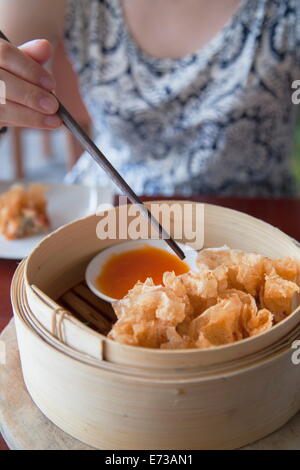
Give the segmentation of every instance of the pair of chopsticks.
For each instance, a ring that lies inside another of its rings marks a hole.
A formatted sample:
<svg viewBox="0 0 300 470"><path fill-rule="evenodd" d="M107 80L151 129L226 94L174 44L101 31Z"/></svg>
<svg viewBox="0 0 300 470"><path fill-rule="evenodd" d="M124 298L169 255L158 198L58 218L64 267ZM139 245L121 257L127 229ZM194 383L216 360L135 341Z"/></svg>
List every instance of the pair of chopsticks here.
<svg viewBox="0 0 300 470"><path fill-rule="evenodd" d="M165 240L165 241L180 259L185 259L185 254L181 249L165 230L156 218L153 217L149 209L144 204L109 161L101 151L63 105L58 99L59 106L58 113L64 124L80 143L85 150L89 153L96 162L106 173L116 185L128 198L133 204L138 204L141 212L146 218L148 218L154 227L158 232L160 237ZM0 38L9 42L8 38L0 31Z"/></svg>

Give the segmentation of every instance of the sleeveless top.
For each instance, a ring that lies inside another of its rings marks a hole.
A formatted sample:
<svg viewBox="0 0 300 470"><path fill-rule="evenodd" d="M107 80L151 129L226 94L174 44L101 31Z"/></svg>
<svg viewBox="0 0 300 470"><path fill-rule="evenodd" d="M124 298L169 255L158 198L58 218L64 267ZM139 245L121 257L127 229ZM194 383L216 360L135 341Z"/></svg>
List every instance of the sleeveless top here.
<svg viewBox="0 0 300 470"><path fill-rule="evenodd" d="M121 0L68 0L65 31L66 48L78 75L81 91L97 130L97 143L104 153L138 194L185 195L200 194L230 196L290 196L294 191L290 157L298 107L292 103L292 82L300 77L300 0L243 0L235 14L220 32L199 51L180 59L158 59L142 51L133 39L124 18ZM107 178L88 155L84 154L69 175L68 181L92 184L110 184Z"/></svg>

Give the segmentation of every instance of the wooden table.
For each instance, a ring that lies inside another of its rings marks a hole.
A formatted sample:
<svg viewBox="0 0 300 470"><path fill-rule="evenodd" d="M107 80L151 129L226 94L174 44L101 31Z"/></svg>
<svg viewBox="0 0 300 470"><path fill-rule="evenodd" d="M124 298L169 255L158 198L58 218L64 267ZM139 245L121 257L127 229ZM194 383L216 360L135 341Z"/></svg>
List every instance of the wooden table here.
<svg viewBox="0 0 300 470"><path fill-rule="evenodd" d="M300 242L300 199L251 199L229 198L221 198L201 197L192 199L202 202L221 205L244 212L259 218L279 228ZM13 274L18 264L16 261L4 260L0 260L0 333L12 317L12 311L10 301L10 286ZM7 450L7 447L0 435L0 450ZM145 200L154 200L171 199L157 196L149 198L142 198ZM172 199L182 200L182 197L176 197Z"/></svg>

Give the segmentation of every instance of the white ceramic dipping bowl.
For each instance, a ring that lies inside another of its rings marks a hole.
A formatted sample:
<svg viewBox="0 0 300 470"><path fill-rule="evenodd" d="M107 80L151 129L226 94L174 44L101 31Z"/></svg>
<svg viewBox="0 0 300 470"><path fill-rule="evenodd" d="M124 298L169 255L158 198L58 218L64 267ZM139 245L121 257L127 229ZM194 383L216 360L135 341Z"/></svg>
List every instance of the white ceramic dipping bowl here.
<svg viewBox="0 0 300 470"><path fill-rule="evenodd" d="M112 255L128 252L148 246L163 249L163 250L173 254L173 250L168 246L164 240L138 240L134 241L127 241L103 250L91 260L87 268L85 275L86 282L91 291L97 296L106 301L111 303L117 300L102 293L97 286L96 282L101 272L103 267ZM179 247L184 251L186 257L183 261L189 266L191 271L196 271L197 269L196 264L197 252L187 245L186 244L178 243ZM117 278L115 282L119 282Z"/></svg>

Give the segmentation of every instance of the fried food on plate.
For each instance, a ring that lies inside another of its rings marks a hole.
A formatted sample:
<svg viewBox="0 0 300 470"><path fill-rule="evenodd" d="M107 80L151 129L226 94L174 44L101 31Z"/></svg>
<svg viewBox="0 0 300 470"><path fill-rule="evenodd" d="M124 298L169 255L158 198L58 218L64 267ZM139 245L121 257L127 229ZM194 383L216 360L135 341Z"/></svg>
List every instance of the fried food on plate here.
<svg viewBox="0 0 300 470"><path fill-rule="evenodd" d="M24 238L31 235L46 233L49 229L49 219L47 213L47 201L45 195L47 187L40 184L31 184L27 189L22 185L15 185L8 191L0 196L0 232L9 240L20 238Z"/></svg>

